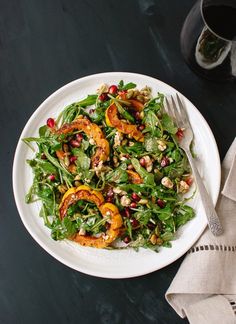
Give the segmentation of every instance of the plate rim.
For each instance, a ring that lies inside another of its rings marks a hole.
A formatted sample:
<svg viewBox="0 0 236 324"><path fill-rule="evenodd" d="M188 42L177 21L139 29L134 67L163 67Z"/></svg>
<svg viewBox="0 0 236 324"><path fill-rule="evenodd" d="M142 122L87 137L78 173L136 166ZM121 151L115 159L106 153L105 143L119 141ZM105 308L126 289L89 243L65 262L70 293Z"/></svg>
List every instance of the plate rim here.
<svg viewBox="0 0 236 324"><path fill-rule="evenodd" d="M118 279L130 278L145 275L164 268L174 262L186 253L200 237L207 225L207 221L205 218L205 223L203 224L201 229L188 246L183 249L169 262L159 268L156 267L145 271L138 271L134 274L122 275L114 275L99 271L99 273L91 270L86 271L82 270L77 266L72 264L56 253L35 233L27 223L21 205L16 189L17 169L17 160L19 159L20 153L21 140L26 132L28 131L28 128L35 116L41 108L60 93L76 84L78 81L81 82L98 77L117 76L123 75L123 77L134 78L143 78L152 79L153 82L157 82L165 87L169 87L169 88L182 96L187 103L191 105L195 112L202 121L207 130L211 136L211 141L214 145L215 154L217 158L216 169L217 169L216 173L218 176L216 195L212 198L215 206L216 204L220 190L221 168L219 152L218 147L213 132L205 119L201 113L189 99L179 91L172 86L156 78L144 74L129 72L124 72L106 72L93 74L78 78L62 86L51 94L36 108L27 121L22 130L18 139L14 155L12 173L12 183L15 202L22 222L29 233L36 242L48 253L63 264L74 270L78 271L85 274L101 278Z"/></svg>

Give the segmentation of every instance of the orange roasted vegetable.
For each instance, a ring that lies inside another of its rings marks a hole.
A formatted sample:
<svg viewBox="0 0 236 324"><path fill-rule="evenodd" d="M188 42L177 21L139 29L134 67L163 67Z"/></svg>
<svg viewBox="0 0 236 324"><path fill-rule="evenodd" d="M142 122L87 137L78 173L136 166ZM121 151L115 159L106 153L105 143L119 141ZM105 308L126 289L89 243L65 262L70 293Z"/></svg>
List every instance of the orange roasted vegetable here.
<svg viewBox="0 0 236 324"><path fill-rule="evenodd" d="M139 184L143 183L143 181L139 174L137 172L130 170L126 170L126 173L127 171L129 181L134 184Z"/></svg>
<svg viewBox="0 0 236 324"><path fill-rule="evenodd" d="M130 100L126 100L128 101L132 104L131 105L136 111L141 112L144 108L144 104L141 102L135 99L128 99Z"/></svg>
<svg viewBox="0 0 236 324"><path fill-rule="evenodd" d="M136 125L126 123L126 122L119 119L118 114L118 110L115 104L113 103L107 108L105 116L107 126L114 127L122 133L127 134L134 138L136 140L140 142L143 142L144 140L144 135L138 129Z"/></svg>
<svg viewBox="0 0 236 324"><path fill-rule="evenodd" d="M101 193L92 189L87 186L83 185L76 188L72 188L67 191L64 195L61 203L59 207L60 218L62 219L66 216L67 210L71 205L75 203L79 200L84 200L89 201L95 203L101 213L103 217L109 216L108 222L110 225L108 229L104 235L99 237L95 237L87 235L81 235L77 233L70 239L84 246L87 246L99 248L103 248L107 246L115 240L119 235L122 225L123 225L122 218L116 206L110 203L104 203L104 199Z"/></svg>
<svg viewBox="0 0 236 324"><path fill-rule="evenodd" d="M71 132L77 129L83 131L88 137L93 139L97 147L96 151L91 160L92 160L92 167L96 167L99 163L101 161L106 161L109 156L110 150L108 141L106 140L102 131L99 126L95 125L97 124L92 123L87 119L81 118L83 119L77 119L71 123L69 124L64 124L61 128L56 131L56 134L66 134Z"/></svg>

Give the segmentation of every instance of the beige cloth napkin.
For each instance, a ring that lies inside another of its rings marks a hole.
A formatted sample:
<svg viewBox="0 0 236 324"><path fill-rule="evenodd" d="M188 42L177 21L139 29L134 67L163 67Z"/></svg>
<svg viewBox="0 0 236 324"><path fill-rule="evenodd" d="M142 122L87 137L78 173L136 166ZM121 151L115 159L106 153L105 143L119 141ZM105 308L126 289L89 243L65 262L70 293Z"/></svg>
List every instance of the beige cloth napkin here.
<svg viewBox="0 0 236 324"><path fill-rule="evenodd" d="M222 165L222 177L221 192L217 204L216 209L222 223L224 231L223 235L215 238L207 228L195 245L191 248L166 293L166 299L179 315L182 317L186 316L191 324L236 324L236 137L227 153Z"/></svg>

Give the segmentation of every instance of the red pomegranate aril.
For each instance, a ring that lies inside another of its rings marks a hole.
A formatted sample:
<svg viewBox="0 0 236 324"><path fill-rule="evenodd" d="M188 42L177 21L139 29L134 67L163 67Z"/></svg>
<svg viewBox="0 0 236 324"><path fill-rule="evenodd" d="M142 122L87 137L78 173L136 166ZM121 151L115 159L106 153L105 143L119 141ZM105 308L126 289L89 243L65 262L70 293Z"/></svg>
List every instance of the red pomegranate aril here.
<svg viewBox="0 0 236 324"><path fill-rule="evenodd" d="M127 167L128 170L133 170L134 168L132 164L129 164Z"/></svg>
<svg viewBox="0 0 236 324"><path fill-rule="evenodd" d="M185 182L190 186L191 186L193 182L193 178L190 177L186 179Z"/></svg>
<svg viewBox="0 0 236 324"><path fill-rule="evenodd" d="M146 163L145 159L144 158L140 158L139 162L142 167L145 167Z"/></svg>
<svg viewBox="0 0 236 324"><path fill-rule="evenodd" d="M95 109L89 109L89 114L93 114L95 111Z"/></svg>
<svg viewBox="0 0 236 324"><path fill-rule="evenodd" d="M135 112L134 115L136 119L140 119L140 112Z"/></svg>
<svg viewBox="0 0 236 324"><path fill-rule="evenodd" d="M157 203L160 208L164 208L165 206L165 202L161 199L159 198L157 201Z"/></svg>
<svg viewBox="0 0 236 324"><path fill-rule="evenodd" d="M134 218L130 219L130 222L133 228L135 228L139 226L139 224L138 220L137 220Z"/></svg>
<svg viewBox="0 0 236 324"><path fill-rule="evenodd" d="M47 158L45 154L46 153L42 153L41 155L41 159L46 160Z"/></svg>
<svg viewBox="0 0 236 324"><path fill-rule="evenodd" d="M107 93L103 93L99 96L99 100L102 101L102 102L107 100L108 98Z"/></svg>
<svg viewBox="0 0 236 324"><path fill-rule="evenodd" d="M124 243L128 244L131 240L132 239L128 236L126 236L123 240Z"/></svg>
<svg viewBox="0 0 236 324"><path fill-rule="evenodd" d="M79 141L75 140L72 140L69 142L72 147L80 147L81 143Z"/></svg>
<svg viewBox="0 0 236 324"><path fill-rule="evenodd" d="M113 95L115 95L116 94L118 89L116 85L111 85L108 90L109 93Z"/></svg>
<svg viewBox="0 0 236 324"><path fill-rule="evenodd" d="M170 163L170 161L168 157L163 157L160 164L161 164L161 167L165 167L169 165Z"/></svg>
<svg viewBox="0 0 236 324"><path fill-rule="evenodd" d="M106 200L107 202L112 203L113 201L113 197L107 197Z"/></svg>
<svg viewBox="0 0 236 324"><path fill-rule="evenodd" d="M73 163L77 160L77 157L75 156L71 156L70 158L70 162Z"/></svg>
<svg viewBox="0 0 236 324"><path fill-rule="evenodd" d="M137 194L133 192L131 195L131 199L137 202L141 199Z"/></svg>
<svg viewBox="0 0 236 324"><path fill-rule="evenodd" d="M131 216L130 211L130 210L127 206L124 211L125 217L129 218Z"/></svg>
<svg viewBox="0 0 236 324"><path fill-rule="evenodd" d="M131 202L130 204L130 208L136 208L137 207L137 203L135 202Z"/></svg>
<svg viewBox="0 0 236 324"><path fill-rule="evenodd" d="M184 136L184 131L180 128L179 127L176 133L176 135L180 141Z"/></svg>
<svg viewBox="0 0 236 324"><path fill-rule="evenodd" d="M54 128L55 126L55 120L52 118L48 118L47 121L47 126L50 128Z"/></svg>
<svg viewBox="0 0 236 324"><path fill-rule="evenodd" d="M54 176L56 175L52 174L48 176L48 178L50 181L54 181L56 177Z"/></svg>
<svg viewBox="0 0 236 324"><path fill-rule="evenodd" d="M141 132L142 131L145 129L145 125L141 124L142 125L138 126L138 128Z"/></svg>
<svg viewBox="0 0 236 324"><path fill-rule="evenodd" d="M82 141L83 139L83 134L81 133L77 133L76 136L76 140L78 141Z"/></svg>

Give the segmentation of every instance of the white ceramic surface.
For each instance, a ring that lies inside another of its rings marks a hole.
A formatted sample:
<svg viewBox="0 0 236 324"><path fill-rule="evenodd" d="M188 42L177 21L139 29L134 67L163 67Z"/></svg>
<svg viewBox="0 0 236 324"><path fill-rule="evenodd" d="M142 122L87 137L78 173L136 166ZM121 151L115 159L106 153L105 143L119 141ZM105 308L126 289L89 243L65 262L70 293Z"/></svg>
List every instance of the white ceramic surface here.
<svg viewBox="0 0 236 324"><path fill-rule="evenodd" d="M122 79L125 83L133 81L139 89L147 85L152 88L153 94L160 92L169 95L177 92L174 88L154 78L138 74L122 72L112 72L88 76L74 81L62 87L45 100L33 114L27 123L20 137L16 150L13 168L13 188L17 207L23 223L34 239L51 255L66 265L81 272L99 277L112 278L125 278L143 275L162 268L173 262L181 256L192 246L202 233L206 225L206 218L197 194L191 204L196 210L196 217L178 231L177 239L172 242L172 248L164 248L158 253L143 249L136 253L133 249L119 250L101 250L80 246L75 243L68 241L57 242L51 239L49 230L43 224L43 220L38 216L40 207L39 203L27 205L25 201L25 196L32 182L32 173L30 167L25 163L26 159L32 158L34 153L20 140L25 137L37 136L39 127L44 124L49 117L56 117L61 110L67 105L83 98L88 94L94 93L101 83L116 84ZM217 146L210 128L201 114L187 98L183 98L190 116L190 120L195 134L195 150L197 154L197 161L200 171L203 176L209 192L215 204L216 203L220 186L220 161Z"/></svg>

